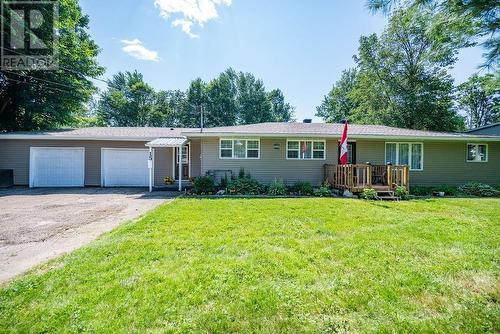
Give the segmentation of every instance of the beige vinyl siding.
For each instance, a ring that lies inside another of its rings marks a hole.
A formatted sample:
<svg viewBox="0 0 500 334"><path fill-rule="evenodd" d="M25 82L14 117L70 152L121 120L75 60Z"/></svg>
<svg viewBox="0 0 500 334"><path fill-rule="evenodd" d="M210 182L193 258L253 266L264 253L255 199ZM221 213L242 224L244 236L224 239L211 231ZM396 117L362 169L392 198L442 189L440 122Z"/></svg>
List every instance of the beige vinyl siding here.
<svg viewBox="0 0 500 334"><path fill-rule="evenodd" d="M326 160L286 160L286 138L260 138L261 146L261 158L257 160L233 159L219 159L219 138L213 138L204 138L202 142L202 173L204 174L210 170L231 170L236 176L241 166L260 182L270 183L275 178L282 178L288 183L292 183L298 180L308 181L316 185L323 181L323 167L324 163L337 164L337 140L326 140ZM422 142L424 151L423 158L423 171L410 171L410 185L439 185L444 184L459 185L469 181L475 181L492 184L500 184L500 142L488 142L488 163L466 163L466 141L455 142L447 141L421 141L409 140L400 142ZM385 163L385 140L356 139L356 161L360 164L368 162L380 165ZM279 149L274 148L274 144L279 144ZM393 139L389 142L398 142Z"/></svg>
<svg viewBox="0 0 500 334"><path fill-rule="evenodd" d="M194 139L190 141L191 157L191 176L192 176L196 177L201 175L201 140L199 139Z"/></svg>
<svg viewBox="0 0 500 334"><path fill-rule="evenodd" d="M455 142L447 141L413 141L423 143L423 171L410 171L410 185L426 185L426 186L447 184L454 185L459 185L471 181L475 181L492 184L500 184L500 142L488 142L488 162L466 162L466 141ZM385 164L385 141L365 140L357 140L357 162L362 163L369 162L373 164ZM394 140L390 140L390 142L399 142Z"/></svg>
<svg viewBox="0 0 500 334"><path fill-rule="evenodd" d="M14 185L28 185L29 181L29 163L30 147L85 147L85 186L100 186L101 182L101 148L136 148L147 149L145 142L109 141L91 141L69 140L0 140L0 169L13 169L14 173ZM172 163L172 156L171 149L156 149L155 156L155 186L162 186L163 182L162 178L167 175L171 175Z"/></svg>
<svg viewBox="0 0 500 334"><path fill-rule="evenodd" d="M173 148L153 148L154 152L154 187L160 187L164 186L163 178L167 176L173 176L173 167L172 163L173 155Z"/></svg>
<svg viewBox="0 0 500 334"><path fill-rule="evenodd" d="M239 170L242 167L258 180L264 183L272 182L276 178L281 178L288 183L292 183L299 180L308 181L315 185L319 185L323 180L323 165L326 163L337 163L337 140L326 140L326 160L286 160L286 138L260 138L260 159L219 159L219 137L202 138L202 174L206 173L210 170L231 170L234 175L238 175ZM293 138L288 139L308 139L301 137ZM280 146L276 149L275 144Z"/></svg>

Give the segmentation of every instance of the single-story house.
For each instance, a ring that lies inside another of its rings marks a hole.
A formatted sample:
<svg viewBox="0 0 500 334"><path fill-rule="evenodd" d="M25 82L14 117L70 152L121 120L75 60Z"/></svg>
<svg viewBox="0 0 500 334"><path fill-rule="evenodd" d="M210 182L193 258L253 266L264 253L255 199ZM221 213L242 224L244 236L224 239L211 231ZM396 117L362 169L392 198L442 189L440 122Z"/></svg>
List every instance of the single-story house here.
<svg viewBox="0 0 500 334"><path fill-rule="evenodd" d="M219 177L223 175L237 175L241 167L254 178L266 184L277 178L282 178L285 182L308 181L317 186L328 178L326 166L333 166L334 173L338 163L338 146L343 125L318 123L262 123L258 124L198 129L194 128L108 127L83 128L41 132L17 132L0 134L0 170L13 170L13 181L15 185L27 185L31 187L94 186L108 187L129 186L142 186L161 189L164 185L163 178L169 176L175 178L177 186L181 187L189 178L209 174ZM370 166L365 175L356 170L337 169L336 173L351 173L349 181L376 177L374 170L385 170L386 165L405 166L405 176L412 185L458 185L470 181L476 181L492 184L500 184L500 136L456 133L433 132L374 125L361 125L351 124L349 128L349 164L356 166Z"/></svg>
<svg viewBox="0 0 500 334"><path fill-rule="evenodd" d="M491 124L472 129L467 132L471 134L482 135L491 135L500 136L500 122L492 124Z"/></svg>

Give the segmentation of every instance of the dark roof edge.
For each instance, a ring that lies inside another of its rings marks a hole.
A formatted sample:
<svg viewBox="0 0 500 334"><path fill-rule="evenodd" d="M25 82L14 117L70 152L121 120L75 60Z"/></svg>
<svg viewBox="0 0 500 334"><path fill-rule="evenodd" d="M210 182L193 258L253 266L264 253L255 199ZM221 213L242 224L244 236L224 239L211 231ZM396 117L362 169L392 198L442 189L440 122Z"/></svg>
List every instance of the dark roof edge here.
<svg viewBox="0 0 500 334"><path fill-rule="evenodd" d="M468 130L467 133L474 132L478 130L489 128L495 126L500 126L500 122L496 122L498 123L494 123L486 125L472 129Z"/></svg>

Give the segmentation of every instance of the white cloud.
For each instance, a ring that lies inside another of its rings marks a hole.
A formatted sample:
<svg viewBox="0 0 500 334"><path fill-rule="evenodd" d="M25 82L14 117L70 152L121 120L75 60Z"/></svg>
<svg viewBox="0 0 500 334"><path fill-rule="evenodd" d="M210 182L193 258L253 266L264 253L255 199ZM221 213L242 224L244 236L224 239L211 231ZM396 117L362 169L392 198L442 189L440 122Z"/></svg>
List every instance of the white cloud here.
<svg viewBox="0 0 500 334"><path fill-rule="evenodd" d="M192 34L191 28L193 24L191 21L183 19L177 19L172 22L172 26L177 27L177 26L181 26L182 31L183 31L187 34L192 38L198 38L199 36L193 33Z"/></svg>
<svg viewBox="0 0 500 334"><path fill-rule="evenodd" d="M198 36L191 31L193 24L196 24L202 27L207 22L218 17L218 13L216 7L220 5L230 6L233 0L155 0L154 4L160 11L160 15L167 20L171 18L174 14L177 18L172 22L172 26L176 27L180 26L182 30L192 38L197 38Z"/></svg>
<svg viewBox="0 0 500 334"><path fill-rule="evenodd" d="M158 55L158 52L150 50L143 46L142 42L137 39L132 40L124 40L120 41L125 45L122 48L123 51L129 55L137 59L142 60L153 61L158 62L160 59Z"/></svg>

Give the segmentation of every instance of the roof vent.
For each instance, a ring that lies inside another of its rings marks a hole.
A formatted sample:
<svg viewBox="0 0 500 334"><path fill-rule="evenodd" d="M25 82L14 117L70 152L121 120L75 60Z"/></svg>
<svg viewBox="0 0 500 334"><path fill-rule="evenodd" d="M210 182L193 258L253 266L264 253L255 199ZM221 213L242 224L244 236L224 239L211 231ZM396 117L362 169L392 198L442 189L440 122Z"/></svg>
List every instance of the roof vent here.
<svg viewBox="0 0 500 334"><path fill-rule="evenodd" d="M307 124L312 123L312 119L303 119L303 123L309 123Z"/></svg>

